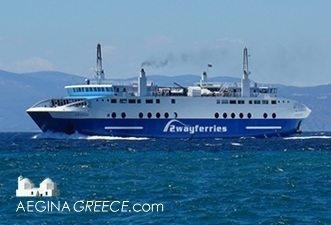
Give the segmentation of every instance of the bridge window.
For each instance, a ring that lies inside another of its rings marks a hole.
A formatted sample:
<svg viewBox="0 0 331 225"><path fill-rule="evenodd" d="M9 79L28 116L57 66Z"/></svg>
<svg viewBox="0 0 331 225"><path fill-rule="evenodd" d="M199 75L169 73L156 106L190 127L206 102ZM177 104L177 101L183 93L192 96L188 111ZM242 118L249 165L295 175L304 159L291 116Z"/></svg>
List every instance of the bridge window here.
<svg viewBox="0 0 331 225"><path fill-rule="evenodd" d="M117 99L111 99L111 103L117 103Z"/></svg>
<svg viewBox="0 0 331 225"><path fill-rule="evenodd" d="M238 100L238 104L245 104L245 101L243 100Z"/></svg>
<svg viewBox="0 0 331 225"><path fill-rule="evenodd" d="M277 103L276 100L272 100L271 103L272 104L276 104Z"/></svg>
<svg viewBox="0 0 331 225"><path fill-rule="evenodd" d="M156 103L159 104L160 103L160 99L156 99Z"/></svg>
<svg viewBox="0 0 331 225"><path fill-rule="evenodd" d="M253 104L253 101L251 100L249 100L249 104Z"/></svg>
<svg viewBox="0 0 331 225"><path fill-rule="evenodd" d="M146 99L146 104L152 104L153 103L153 99Z"/></svg>
<svg viewBox="0 0 331 225"><path fill-rule="evenodd" d="M220 100L218 98L216 101L216 104L220 104Z"/></svg>
<svg viewBox="0 0 331 225"><path fill-rule="evenodd" d="M268 100L262 100L262 104L268 104Z"/></svg>
<svg viewBox="0 0 331 225"><path fill-rule="evenodd" d="M101 90L103 93L105 91L104 87L102 87Z"/></svg>
<svg viewBox="0 0 331 225"><path fill-rule="evenodd" d="M259 100L254 100L254 104L261 104L261 101Z"/></svg>
<svg viewBox="0 0 331 225"><path fill-rule="evenodd" d="M141 99L137 99L137 103L140 104L141 104Z"/></svg>
<svg viewBox="0 0 331 225"><path fill-rule="evenodd" d="M136 103L136 100L134 99L130 99L129 98L128 103L132 104Z"/></svg>
<svg viewBox="0 0 331 225"><path fill-rule="evenodd" d="M222 104L228 104L228 100L223 99L222 102Z"/></svg>
<svg viewBox="0 0 331 225"><path fill-rule="evenodd" d="M230 104L236 104L236 100L230 100Z"/></svg>

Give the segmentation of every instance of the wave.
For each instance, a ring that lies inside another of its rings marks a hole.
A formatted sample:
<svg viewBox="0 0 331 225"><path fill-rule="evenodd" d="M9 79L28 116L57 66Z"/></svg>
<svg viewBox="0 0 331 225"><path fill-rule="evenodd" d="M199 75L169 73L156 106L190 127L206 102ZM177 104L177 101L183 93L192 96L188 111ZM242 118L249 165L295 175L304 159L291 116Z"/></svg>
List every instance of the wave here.
<svg viewBox="0 0 331 225"><path fill-rule="evenodd" d="M62 139L67 140L65 139L72 140L108 140L112 141L119 140L125 140L136 141L143 140L147 140L150 138L142 137L122 137L106 136L86 135L78 133L77 132L73 134L67 134L59 132L43 132L45 133L40 133L35 135L30 138L33 139Z"/></svg>
<svg viewBox="0 0 331 225"><path fill-rule="evenodd" d="M289 137L283 139L285 140L299 140L314 139L331 139L331 136L302 136L298 137Z"/></svg>
<svg viewBox="0 0 331 225"><path fill-rule="evenodd" d="M231 145L234 146L242 146L242 144L240 143L232 142Z"/></svg>

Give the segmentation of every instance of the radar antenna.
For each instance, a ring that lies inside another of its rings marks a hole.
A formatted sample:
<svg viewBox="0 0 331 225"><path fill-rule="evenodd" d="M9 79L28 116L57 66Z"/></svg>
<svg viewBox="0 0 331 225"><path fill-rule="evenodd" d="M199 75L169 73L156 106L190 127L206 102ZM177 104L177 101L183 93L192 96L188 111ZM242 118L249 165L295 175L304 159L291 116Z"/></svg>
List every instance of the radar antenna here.
<svg viewBox="0 0 331 225"><path fill-rule="evenodd" d="M97 55L96 70L96 74L95 76L98 83L99 84L105 79L104 72L104 70L102 68L102 62L101 47L100 43L98 43L97 48Z"/></svg>

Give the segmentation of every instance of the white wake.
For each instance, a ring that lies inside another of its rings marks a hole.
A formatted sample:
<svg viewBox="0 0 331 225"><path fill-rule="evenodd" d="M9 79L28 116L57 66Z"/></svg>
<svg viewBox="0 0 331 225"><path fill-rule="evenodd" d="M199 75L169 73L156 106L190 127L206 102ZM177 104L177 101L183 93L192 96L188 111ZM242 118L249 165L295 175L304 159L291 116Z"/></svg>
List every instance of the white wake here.
<svg viewBox="0 0 331 225"><path fill-rule="evenodd" d="M331 139L331 136L302 136L298 137L289 137L283 139L285 140L299 140L314 139Z"/></svg>
<svg viewBox="0 0 331 225"><path fill-rule="evenodd" d="M50 139L79 140L111 140L109 141L123 140L138 141L143 140L147 140L150 138L142 137L121 137L107 136L87 135L82 134L75 132L77 133L72 134L68 134L57 132L45 132L43 133L39 133L31 137L33 139Z"/></svg>

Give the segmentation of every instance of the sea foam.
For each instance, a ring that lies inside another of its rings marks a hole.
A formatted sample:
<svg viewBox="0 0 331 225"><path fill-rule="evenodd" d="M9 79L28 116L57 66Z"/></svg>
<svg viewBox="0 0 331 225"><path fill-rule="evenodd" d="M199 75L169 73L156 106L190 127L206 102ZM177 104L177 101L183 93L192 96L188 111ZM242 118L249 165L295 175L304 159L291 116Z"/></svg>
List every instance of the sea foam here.
<svg viewBox="0 0 331 225"><path fill-rule="evenodd" d="M150 138L142 137L122 137L106 136L86 135L78 133L77 132L73 134L67 134L59 132L45 132L43 133L39 133L32 136L32 139L64 139L83 140L108 140L112 141L119 140L125 140L136 141L143 140L147 140Z"/></svg>

